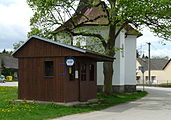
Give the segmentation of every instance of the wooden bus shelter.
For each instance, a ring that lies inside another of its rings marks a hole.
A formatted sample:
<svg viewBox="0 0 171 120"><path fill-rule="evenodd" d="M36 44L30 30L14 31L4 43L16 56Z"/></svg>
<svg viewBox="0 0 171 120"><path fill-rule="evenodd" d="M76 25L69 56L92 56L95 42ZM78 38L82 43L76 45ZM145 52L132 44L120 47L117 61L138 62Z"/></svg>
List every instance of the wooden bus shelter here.
<svg viewBox="0 0 171 120"><path fill-rule="evenodd" d="M112 62L114 58L100 54L71 46L52 41L47 39L41 38L37 36L33 36L27 40L24 44L13 53L13 56L19 59L19 86L18 95L19 99L24 100L50 101L57 102L61 102L65 103L68 102L81 101L85 101L96 98L96 92L97 72L97 68L96 61L107 61Z"/></svg>

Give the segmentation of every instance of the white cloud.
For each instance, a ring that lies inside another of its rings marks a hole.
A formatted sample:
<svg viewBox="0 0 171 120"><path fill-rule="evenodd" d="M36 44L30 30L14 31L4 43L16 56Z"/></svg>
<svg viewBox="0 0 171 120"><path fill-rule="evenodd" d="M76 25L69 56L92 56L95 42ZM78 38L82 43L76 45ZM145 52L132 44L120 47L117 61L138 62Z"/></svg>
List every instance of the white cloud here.
<svg viewBox="0 0 171 120"><path fill-rule="evenodd" d="M151 31L147 28L144 28L142 32L143 36L139 37L137 40L137 44L138 46L148 42L158 42L162 40L162 39L156 36L154 36L154 33L150 32Z"/></svg>
<svg viewBox="0 0 171 120"><path fill-rule="evenodd" d="M24 27L27 26L28 29L29 23L29 19L32 14L32 11L28 6L25 0L24 1L22 0L17 0L19 1L14 4L12 4L8 6L6 6L2 4L0 4L0 21L1 25L2 23L10 25L13 24L17 24Z"/></svg>
<svg viewBox="0 0 171 120"><path fill-rule="evenodd" d="M0 4L7 6L8 6L17 2L18 0L13 1L15 0L0 0Z"/></svg>
<svg viewBox="0 0 171 120"><path fill-rule="evenodd" d="M148 28L144 28L142 32L143 34L143 36L139 37L137 40L137 48L140 52L140 54L143 54L148 55L148 47L147 42L150 42L151 44L151 56L167 56L171 57L171 42L169 41L164 41L166 44L167 45L163 45L162 46L161 41L163 41L163 39L156 36L153 36L155 35L151 32L150 31Z"/></svg>
<svg viewBox="0 0 171 120"><path fill-rule="evenodd" d="M23 40L23 41L26 40L27 36L27 32L30 30L29 23L30 18L32 15L33 14L31 9L29 7L26 2L26 0L8 0L5 2L1 0L0 1L0 37L0 49L10 49L14 46L11 46L16 42Z"/></svg>
<svg viewBox="0 0 171 120"><path fill-rule="evenodd" d="M163 57L167 56L171 58L171 50L167 49L159 49L155 50L151 50L151 57L155 56L159 56ZM147 56L148 56L148 50L144 50L144 55Z"/></svg>

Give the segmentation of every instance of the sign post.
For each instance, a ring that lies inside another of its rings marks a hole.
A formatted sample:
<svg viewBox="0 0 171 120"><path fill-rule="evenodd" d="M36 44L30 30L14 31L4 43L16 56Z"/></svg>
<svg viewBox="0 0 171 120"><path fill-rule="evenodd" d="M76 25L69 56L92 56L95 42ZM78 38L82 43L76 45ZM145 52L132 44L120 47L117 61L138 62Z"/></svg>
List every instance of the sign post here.
<svg viewBox="0 0 171 120"><path fill-rule="evenodd" d="M143 75L143 92L145 90L144 85L144 74L145 70L143 66L140 66L139 69L139 71L140 69Z"/></svg>
<svg viewBox="0 0 171 120"><path fill-rule="evenodd" d="M69 68L68 67L69 71L68 69L69 74L72 74L73 70L72 72L72 66L73 66L75 62L73 57L67 57L66 62L66 64Z"/></svg>

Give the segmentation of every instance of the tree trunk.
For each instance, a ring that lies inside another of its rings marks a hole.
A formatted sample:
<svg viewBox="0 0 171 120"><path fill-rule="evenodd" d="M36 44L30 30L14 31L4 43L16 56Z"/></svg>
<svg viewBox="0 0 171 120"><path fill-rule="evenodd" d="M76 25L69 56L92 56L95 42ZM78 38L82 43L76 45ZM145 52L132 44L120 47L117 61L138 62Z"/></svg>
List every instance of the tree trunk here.
<svg viewBox="0 0 171 120"><path fill-rule="evenodd" d="M103 88L104 92L103 90L104 93L109 95L112 94L112 84L113 70L113 62L104 62L103 65L104 81L104 90Z"/></svg>
<svg viewBox="0 0 171 120"><path fill-rule="evenodd" d="M106 94L112 94L112 84L113 70L114 72L113 66L113 62L104 62L103 65L104 81L103 92ZM115 45L116 35L115 37L116 30L116 26L114 25L110 25L109 34L109 39L107 43L107 47L106 45L105 49L107 53L107 55L112 56L112 58L115 54Z"/></svg>

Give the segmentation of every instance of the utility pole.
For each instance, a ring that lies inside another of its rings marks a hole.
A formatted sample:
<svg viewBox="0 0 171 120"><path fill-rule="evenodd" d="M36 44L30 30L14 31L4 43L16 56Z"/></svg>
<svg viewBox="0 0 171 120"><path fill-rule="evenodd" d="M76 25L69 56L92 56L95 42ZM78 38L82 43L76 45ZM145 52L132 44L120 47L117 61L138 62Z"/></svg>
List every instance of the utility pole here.
<svg viewBox="0 0 171 120"><path fill-rule="evenodd" d="M150 42L146 43L148 44L148 75L149 81L149 85L151 85L151 70L150 57L150 47L151 43Z"/></svg>

